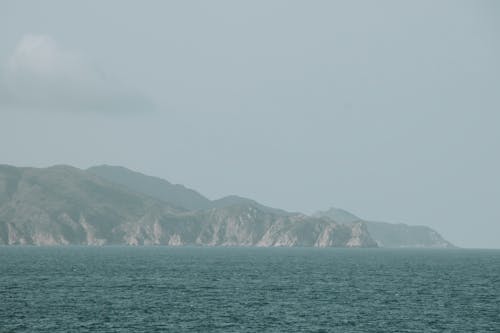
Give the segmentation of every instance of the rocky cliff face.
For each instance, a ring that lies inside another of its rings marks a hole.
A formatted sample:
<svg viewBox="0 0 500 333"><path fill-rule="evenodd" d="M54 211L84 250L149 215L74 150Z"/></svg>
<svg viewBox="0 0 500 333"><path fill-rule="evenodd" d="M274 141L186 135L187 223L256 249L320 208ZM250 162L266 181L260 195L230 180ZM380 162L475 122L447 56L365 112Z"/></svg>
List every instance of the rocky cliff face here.
<svg viewBox="0 0 500 333"><path fill-rule="evenodd" d="M147 219L153 213L164 215L176 213L177 210L164 203L159 204L155 200L132 192L124 191L118 186L105 182L78 169L65 166L58 166L45 169L23 168L15 168L7 166L0 166L0 244L26 244L43 245L66 244L90 244L119 243L123 236L119 231L121 225Z"/></svg>
<svg viewBox="0 0 500 333"><path fill-rule="evenodd" d="M226 200L224 204L218 201L214 208L191 210L184 209L99 177L89 172L66 166L58 166L44 169L22 168L0 165L0 244L9 245L25 244L36 245L63 245L70 244L93 245L119 244L138 245L169 245L173 246L188 245L215 246L305 246L328 247L375 247L376 243L369 234L364 223L340 224L328 218L306 216L268 208L246 199ZM204 205L209 204L194 193L194 198Z"/></svg>
<svg viewBox="0 0 500 333"><path fill-rule="evenodd" d="M307 247L376 247L376 243L371 239L364 225L351 226L338 224L327 221L300 216L285 217L281 216L266 215L252 207L233 207L229 209L213 209L200 213L188 213L175 216L144 220L139 223L124 224L120 229L124 235L124 243L132 245L162 245L239 246L280 247L302 246Z"/></svg>
<svg viewBox="0 0 500 333"><path fill-rule="evenodd" d="M438 232L426 226L414 226L403 224L396 224L384 222L365 221L358 217L344 210L336 208L332 208L323 212L319 212L314 216L321 217L328 217L336 221L346 224L357 224L363 221L368 231L379 247L398 248L403 248L407 247L416 248L453 248L454 246L443 238Z"/></svg>

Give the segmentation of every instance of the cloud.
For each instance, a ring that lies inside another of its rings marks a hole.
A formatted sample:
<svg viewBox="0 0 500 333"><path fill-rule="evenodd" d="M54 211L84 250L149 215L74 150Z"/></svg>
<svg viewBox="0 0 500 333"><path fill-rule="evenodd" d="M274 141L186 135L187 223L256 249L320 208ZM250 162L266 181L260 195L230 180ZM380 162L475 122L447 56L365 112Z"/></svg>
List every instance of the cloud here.
<svg viewBox="0 0 500 333"><path fill-rule="evenodd" d="M152 109L153 105L147 98L106 77L104 73L93 66L80 55L64 49L52 38L46 35L30 35L21 38L10 57L4 66L0 80L0 106L15 108L78 111L119 112L142 111Z"/></svg>

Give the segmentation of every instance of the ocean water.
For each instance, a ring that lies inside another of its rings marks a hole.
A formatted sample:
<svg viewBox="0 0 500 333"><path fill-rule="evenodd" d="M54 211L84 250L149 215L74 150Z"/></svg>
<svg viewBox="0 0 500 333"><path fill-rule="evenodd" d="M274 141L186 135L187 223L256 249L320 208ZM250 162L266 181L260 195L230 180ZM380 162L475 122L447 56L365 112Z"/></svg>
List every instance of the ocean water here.
<svg viewBox="0 0 500 333"><path fill-rule="evenodd" d="M106 247L0 247L0 332L500 332L500 251L488 250L397 250L375 249L235 248Z"/></svg>

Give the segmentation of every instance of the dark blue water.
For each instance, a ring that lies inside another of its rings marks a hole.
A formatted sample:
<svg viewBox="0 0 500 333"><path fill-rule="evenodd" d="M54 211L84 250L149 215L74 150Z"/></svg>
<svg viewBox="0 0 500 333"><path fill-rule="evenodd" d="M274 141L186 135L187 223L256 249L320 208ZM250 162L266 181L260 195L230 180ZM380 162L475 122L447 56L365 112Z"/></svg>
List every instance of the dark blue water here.
<svg viewBox="0 0 500 333"><path fill-rule="evenodd" d="M466 250L410 250L284 249L129 247L0 247L0 332L500 332L500 251Z"/></svg>

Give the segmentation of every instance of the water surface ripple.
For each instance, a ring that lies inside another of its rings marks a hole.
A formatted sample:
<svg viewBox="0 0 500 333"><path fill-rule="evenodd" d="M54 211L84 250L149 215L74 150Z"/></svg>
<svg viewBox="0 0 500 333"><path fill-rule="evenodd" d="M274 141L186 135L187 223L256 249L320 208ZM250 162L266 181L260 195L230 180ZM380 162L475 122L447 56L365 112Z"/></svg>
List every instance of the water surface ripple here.
<svg viewBox="0 0 500 333"><path fill-rule="evenodd" d="M500 250L388 250L382 249L228 248L112 247L0 247L0 332L500 332Z"/></svg>

